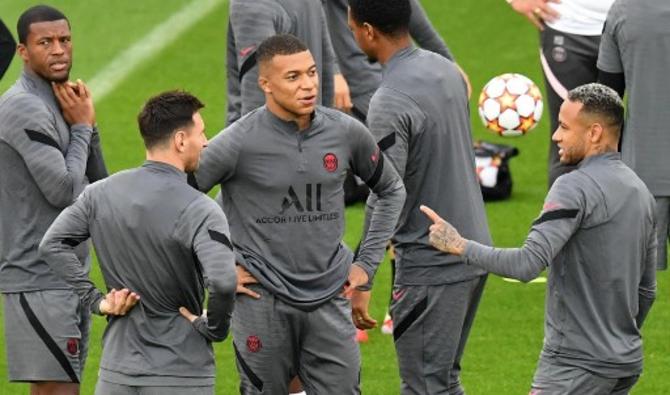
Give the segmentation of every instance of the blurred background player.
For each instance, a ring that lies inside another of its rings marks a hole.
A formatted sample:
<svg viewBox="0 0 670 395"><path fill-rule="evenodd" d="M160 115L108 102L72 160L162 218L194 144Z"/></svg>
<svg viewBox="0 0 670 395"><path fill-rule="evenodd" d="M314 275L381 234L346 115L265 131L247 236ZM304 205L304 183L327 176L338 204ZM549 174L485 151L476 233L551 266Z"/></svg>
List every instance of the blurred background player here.
<svg viewBox="0 0 670 395"><path fill-rule="evenodd" d="M339 71L329 34L323 9L319 1L307 0L261 0L255 1L231 0L229 11L229 22L227 38L227 60L228 108L227 125L231 124L242 116L264 104L264 96L258 85L258 68L255 54L258 46L264 39L276 34L289 33L295 35L306 43L317 64L317 69L322 83L319 87L317 102L329 107L339 104L341 109L350 108L349 89Z"/></svg>
<svg viewBox="0 0 670 395"><path fill-rule="evenodd" d="M574 167L560 163L557 145L551 140L551 136L558 126L558 115L561 104L566 98L569 90L586 83L595 82L598 76L597 62L600 37L608 10L614 0L506 0L516 12L524 16L540 30L540 60L545 78L550 124L550 135L548 165L548 183L550 187L559 176L574 169Z"/></svg>
<svg viewBox="0 0 670 395"><path fill-rule="evenodd" d="M421 208L434 223L430 228L430 242L438 249L465 258L467 262L502 276L514 278L526 282L535 278L548 267L548 283L545 312L545 336L542 350L530 393L534 395L563 394L567 395L628 394L642 372L643 353L640 329L655 297L656 285L656 239L654 233L654 199L640 178L622 162L617 149L624 113L623 104L615 91L603 85L592 83L571 90L560 111L558 128L552 137L559 147L560 160L565 164L578 165L577 169L558 178L547 195L541 214L534 222L522 248L493 248L460 236L457 229L426 207Z"/></svg>
<svg viewBox="0 0 670 395"><path fill-rule="evenodd" d="M102 357L96 395L214 395L215 363L211 342L224 340L228 333L235 297L236 277L234 259L227 221L220 207L212 200L188 185L186 172L195 171L207 139L204 133L205 126L199 111L204 105L196 98L185 92L164 92L148 100L138 116L138 124L146 149L146 161L141 167L121 172L88 187L73 205L63 211L48 230L40 246L40 251L51 267L77 291L85 308L94 307L101 295L77 261L73 248L90 237L95 246L106 287L115 288L126 286L142 296L141 304L126 316L109 320L104 336ZM208 293L208 308L203 316L206 289Z"/></svg>
<svg viewBox="0 0 670 395"><path fill-rule="evenodd" d="M486 244L491 243L480 187L476 179L469 113L467 85L457 66L450 60L412 45L409 30L411 7L409 0L350 0L349 25L359 46L369 57L378 61L384 69L381 85L371 99L367 122L380 148L403 179L408 196L391 242L395 247L397 267L391 309L394 326L393 333L400 372L402 394L463 394L460 382L460 361L487 277L484 270L466 265L460 258L437 251L429 244L426 219L419 211L419 204L432 201L441 213L459 224L470 237ZM354 314L367 315L367 300L361 297L362 303L354 306ZM371 195L367 206L376 208L376 198Z"/></svg>
<svg viewBox="0 0 670 395"><path fill-rule="evenodd" d="M259 82L266 99L266 105L242 118L216 136L203 153L201 164L192 181L204 192L218 184L222 186L223 206L229 218L237 255L238 271L238 298L233 320L233 339L243 394L287 394L289 379L298 374L308 394L359 394L360 354L354 338L355 325L362 325L365 317L355 316L352 324L351 305L345 296L358 297L356 287L367 284L373 277L398 217L405 195L401 180L391 165L386 164L373 138L363 124L341 112L317 105L319 80L316 63L306 45L292 35L277 35L264 40L256 50L259 68ZM380 199L355 263L351 251L342 244L344 229L344 204L342 185L348 167L367 182Z"/></svg>
<svg viewBox="0 0 670 395"><path fill-rule="evenodd" d="M331 39L340 70L346 81L350 91L352 107L345 110L362 122L366 122L370 98L379 86L382 76L382 68L380 64L368 58L357 45L347 22L348 0L322 0L326 14ZM409 32L413 40L421 47L454 61L453 56L444 41L437 32L432 25L419 1L415 0L410 0L412 11L409 24ZM348 173L345 185L345 203L350 204L366 200L369 190L363 181ZM381 329L384 334L391 334L393 324L388 312L384 319ZM393 248L389 247L389 253L391 262L392 274L391 279L392 283L395 276L395 268ZM367 334L358 332L357 336L359 340L367 341ZM467 76L463 73L464 77L469 86Z"/></svg>
<svg viewBox="0 0 670 395"><path fill-rule="evenodd" d="M670 23L670 2L659 0L650 0L642 7L629 1L618 0L612 5L603 32L598 60L599 80L617 90L621 97L627 90L627 115L621 143L622 160L643 180L656 199L657 241L658 245L657 266L658 270L667 270L667 242L669 233L670 213L670 158L670 125L670 114L665 109L670 100L670 81L666 77L670 58Z"/></svg>
<svg viewBox="0 0 670 395"><path fill-rule="evenodd" d="M5 334L10 381L31 382L31 392L43 394L77 394L87 352L90 311L79 307L79 299L70 286L52 272L47 263L39 257L37 247L49 225L64 208L73 203L86 184L106 177L107 173L102 157L99 138L95 125L95 110L90 92L84 83L68 81L72 60L72 41L69 22L61 12L49 6L35 6L22 13L17 22L18 53L23 63L23 71L19 79L0 99L0 276L0 290L4 295ZM88 270L90 266L87 243L82 243L74 250L83 269Z"/></svg>
<svg viewBox="0 0 670 395"><path fill-rule="evenodd" d="M0 79L2 79L12 60L16 51L16 43L10 32L6 26L0 18Z"/></svg>

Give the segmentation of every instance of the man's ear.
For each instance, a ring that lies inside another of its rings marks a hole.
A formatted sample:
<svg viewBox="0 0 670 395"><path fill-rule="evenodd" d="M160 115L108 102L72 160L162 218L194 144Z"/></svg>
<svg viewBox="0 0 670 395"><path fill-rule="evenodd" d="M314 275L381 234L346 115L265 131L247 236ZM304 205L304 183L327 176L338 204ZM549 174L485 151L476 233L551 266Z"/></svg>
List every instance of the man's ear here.
<svg viewBox="0 0 670 395"><path fill-rule="evenodd" d="M29 59L28 58L27 48L25 44L19 43L17 46L17 52L24 62L25 63L27 63Z"/></svg>
<svg viewBox="0 0 670 395"><path fill-rule="evenodd" d="M181 153L185 151L185 146L186 132L183 130L177 130L174 134L172 141L175 148L177 152Z"/></svg>
<svg viewBox="0 0 670 395"><path fill-rule="evenodd" d="M269 85L269 81L266 76L259 75L258 82L258 84L261 90L265 93L272 93L272 91Z"/></svg>
<svg viewBox="0 0 670 395"><path fill-rule="evenodd" d="M372 41L377 38L376 37L377 35L376 31L372 25L364 21L363 26L365 30L365 33L368 40Z"/></svg>
<svg viewBox="0 0 670 395"><path fill-rule="evenodd" d="M590 127L588 133L589 138L592 143L598 143L602 141L603 137L604 129L601 123L593 123Z"/></svg>

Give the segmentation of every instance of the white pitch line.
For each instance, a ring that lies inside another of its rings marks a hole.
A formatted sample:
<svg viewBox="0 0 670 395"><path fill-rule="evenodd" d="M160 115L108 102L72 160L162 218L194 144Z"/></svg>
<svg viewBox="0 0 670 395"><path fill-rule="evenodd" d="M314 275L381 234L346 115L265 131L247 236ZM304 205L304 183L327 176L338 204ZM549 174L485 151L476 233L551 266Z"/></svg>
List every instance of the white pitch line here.
<svg viewBox="0 0 670 395"><path fill-rule="evenodd" d="M154 28L140 40L136 42L119 55L89 80L88 84L96 101L101 101L111 92L140 65L150 59L173 42L183 33L194 25L225 0L194 0L173 14L166 20ZM222 29L222 39L225 33Z"/></svg>

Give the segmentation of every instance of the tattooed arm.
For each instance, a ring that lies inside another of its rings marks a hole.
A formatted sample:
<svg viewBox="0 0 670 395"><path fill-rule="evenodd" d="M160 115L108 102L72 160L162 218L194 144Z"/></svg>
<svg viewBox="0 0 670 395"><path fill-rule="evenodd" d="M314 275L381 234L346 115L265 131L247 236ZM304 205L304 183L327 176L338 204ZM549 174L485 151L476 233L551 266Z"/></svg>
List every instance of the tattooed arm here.
<svg viewBox="0 0 670 395"><path fill-rule="evenodd" d="M454 227L443 219L440 216L427 206L421 206L420 210L430 218L433 222L429 229L430 231L429 239L432 245L439 250L455 255L463 255L468 240L462 237Z"/></svg>

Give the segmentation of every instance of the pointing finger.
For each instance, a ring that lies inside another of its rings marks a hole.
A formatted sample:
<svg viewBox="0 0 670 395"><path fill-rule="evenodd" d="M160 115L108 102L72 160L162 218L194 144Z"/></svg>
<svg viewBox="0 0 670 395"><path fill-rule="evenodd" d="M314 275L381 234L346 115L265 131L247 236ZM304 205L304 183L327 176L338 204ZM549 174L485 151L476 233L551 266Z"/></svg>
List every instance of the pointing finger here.
<svg viewBox="0 0 670 395"><path fill-rule="evenodd" d="M444 221L437 213L430 208L424 205L420 205L420 210L432 221L436 224Z"/></svg>

